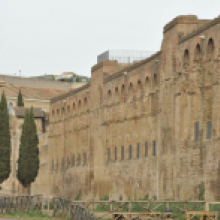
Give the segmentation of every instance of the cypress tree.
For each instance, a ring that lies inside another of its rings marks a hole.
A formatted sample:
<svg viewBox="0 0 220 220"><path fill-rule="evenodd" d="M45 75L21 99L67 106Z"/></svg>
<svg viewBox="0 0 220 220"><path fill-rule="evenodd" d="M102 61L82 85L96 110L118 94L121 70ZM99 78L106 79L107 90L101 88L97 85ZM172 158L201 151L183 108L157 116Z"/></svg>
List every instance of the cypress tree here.
<svg viewBox="0 0 220 220"><path fill-rule="evenodd" d="M9 177L10 171L10 154L11 152L10 135L9 116L7 106L7 102L5 94L4 95L4 91L1 96L0 109L0 183L1 183Z"/></svg>
<svg viewBox="0 0 220 220"><path fill-rule="evenodd" d="M24 187L28 187L35 179L38 173L39 167L39 155L38 142L39 144L37 133L36 125L34 119L33 108L31 108L30 111L26 110L25 113L24 122L22 126L22 132L20 145L19 152L18 166L17 177L19 181Z"/></svg>
<svg viewBox="0 0 220 220"><path fill-rule="evenodd" d="M17 102L17 106L24 106L24 104L22 94L20 89L19 92Z"/></svg>

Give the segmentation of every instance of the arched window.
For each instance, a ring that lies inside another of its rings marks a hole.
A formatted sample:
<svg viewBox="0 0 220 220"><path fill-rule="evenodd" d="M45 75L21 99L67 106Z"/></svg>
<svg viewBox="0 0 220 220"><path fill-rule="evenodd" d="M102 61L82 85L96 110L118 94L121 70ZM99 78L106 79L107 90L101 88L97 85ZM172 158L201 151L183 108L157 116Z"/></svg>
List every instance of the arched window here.
<svg viewBox="0 0 220 220"><path fill-rule="evenodd" d="M140 80L139 80L137 84L137 98L141 98L142 96L142 84Z"/></svg>
<svg viewBox="0 0 220 220"><path fill-rule="evenodd" d="M146 77L145 82L145 90L146 94L149 94L150 90L150 84L149 79L150 78Z"/></svg>
<svg viewBox="0 0 220 220"><path fill-rule="evenodd" d="M79 100L78 107L78 113L81 114L82 112L82 105L81 100Z"/></svg>
<svg viewBox="0 0 220 220"><path fill-rule="evenodd" d="M74 117L76 114L76 108L75 103L73 103L73 107L72 112Z"/></svg>
<svg viewBox="0 0 220 220"><path fill-rule="evenodd" d="M84 103L85 113L88 109L88 104L87 97L85 97L84 99Z"/></svg>
<svg viewBox="0 0 220 220"><path fill-rule="evenodd" d="M186 49L184 52L184 56L183 61L185 67L186 63L188 66L190 59L189 51Z"/></svg>
<svg viewBox="0 0 220 220"><path fill-rule="evenodd" d="M153 88L154 90L157 85L158 81L157 73L154 73L153 82Z"/></svg>
<svg viewBox="0 0 220 220"><path fill-rule="evenodd" d="M61 119L60 118L60 112L58 108L57 110L57 120Z"/></svg>
<svg viewBox="0 0 220 220"><path fill-rule="evenodd" d="M214 42L212 38L210 38L208 42L207 49L207 56L211 58L214 54L214 48L215 50L214 43Z"/></svg>
<svg viewBox="0 0 220 220"><path fill-rule="evenodd" d="M62 111L62 118L60 119L64 119L65 117L65 108L63 108Z"/></svg>
<svg viewBox="0 0 220 220"><path fill-rule="evenodd" d="M130 83L129 90L128 98L128 102L132 102L133 100L133 85L134 84Z"/></svg>
<svg viewBox="0 0 220 220"><path fill-rule="evenodd" d="M115 103L119 103L119 91L117 86L115 89Z"/></svg>
<svg viewBox="0 0 220 220"><path fill-rule="evenodd" d="M112 103L112 93L110 89L108 92L107 99L108 106L109 105L113 104Z"/></svg>
<svg viewBox="0 0 220 220"><path fill-rule="evenodd" d="M8 104L8 114L11 115L12 115L13 111L13 104L14 103L10 102Z"/></svg>
<svg viewBox="0 0 220 220"><path fill-rule="evenodd" d="M56 111L52 110L52 121L55 121L55 112Z"/></svg>
<svg viewBox="0 0 220 220"><path fill-rule="evenodd" d="M121 90L121 98L122 102L125 102L125 87L126 86L122 85Z"/></svg>
<svg viewBox="0 0 220 220"><path fill-rule="evenodd" d="M200 61L202 57L202 53L201 46L199 44L197 44L195 50L195 55L194 59L198 61L199 59Z"/></svg>
<svg viewBox="0 0 220 220"><path fill-rule="evenodd" d="M70 105L68 105L67 108L67 115L69 118L70 114Z"/></svg>

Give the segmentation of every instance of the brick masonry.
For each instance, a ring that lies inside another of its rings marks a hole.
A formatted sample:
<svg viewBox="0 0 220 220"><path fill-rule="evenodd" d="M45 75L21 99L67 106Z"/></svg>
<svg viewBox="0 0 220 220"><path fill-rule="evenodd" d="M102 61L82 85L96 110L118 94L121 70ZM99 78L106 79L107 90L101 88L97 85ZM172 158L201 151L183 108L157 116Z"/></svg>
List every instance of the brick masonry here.
<svg viewBox="0 0 220 220"><path fill-rule="evenodd" d="M195 16L190 15L176 17L164 27L164 35L160 51L147 59L122 69L116 61L105 61L92 67L91 83L53 99L50 107L49 144L48 164L49 170L49 194L74 198L81 190L83 198L93 198L97 199L107 195L112 199L117 199L121 196L125 199L130 198L139 199L148 194L150 198L155 196L159 199L198 199L199 189L199 184L205 183L205 200L213 200L220 197L220 191L218 186L220 178L220 150L218 152L220 136L220 88L219 84L220 72L220 17L210 21L206 20L200 20ZM194 131L197 124L198 130Z"/></svg>

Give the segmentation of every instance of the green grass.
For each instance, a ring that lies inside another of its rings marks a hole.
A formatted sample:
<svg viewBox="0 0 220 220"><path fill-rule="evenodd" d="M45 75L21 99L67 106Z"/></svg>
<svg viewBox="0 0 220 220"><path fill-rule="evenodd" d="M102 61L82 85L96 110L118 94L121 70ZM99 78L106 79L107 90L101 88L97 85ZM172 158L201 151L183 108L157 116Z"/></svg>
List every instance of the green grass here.
<svg viewBox="0 0 220 220"><path fill-rule="evenodd" d="M21 211L14 211L10 213L6 214L7 213L3 214L0 214L0 217L17 217L25 219L38 219L40 218L44 220L52 220L53 218L49 216L48 216L45 214L41 212L43 211L31 209L28 213Z"/></svg>

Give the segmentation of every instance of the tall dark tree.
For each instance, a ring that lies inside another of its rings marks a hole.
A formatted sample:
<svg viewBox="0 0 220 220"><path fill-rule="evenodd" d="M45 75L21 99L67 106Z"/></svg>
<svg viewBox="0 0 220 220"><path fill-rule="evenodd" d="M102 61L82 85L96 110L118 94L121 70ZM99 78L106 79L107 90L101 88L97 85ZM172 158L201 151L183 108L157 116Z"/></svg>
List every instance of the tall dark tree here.
<svg viewBox="0 0 220 220"><path fill-rule="evenodd" d="M10 154L11 152L10 135L9 116L7 106L7 102L5 94L4 95L4 91L1 96L0 109L0 183L1 183L9 177L10 171Z"/></svg>
<svg viewBox="0 0 220 220"><path fill-rule="evenodd" d="M24 104L22 94L20 89L19 92L17 102L17 106L24 106Z"/></svg>
<svg viewBox="0 0 220 220"><path fill-rule="evenodd" d="M38 173L39 167L39 152L38 145L39 141L38 139L36 125L34 119L33 107L32 109L31 107L30 111L26 110L25 113L24 122L22 126L22 132L20 144L19 153L18 166L17 177L19 181L24 187L28 187L35 179Z"/></svg>

